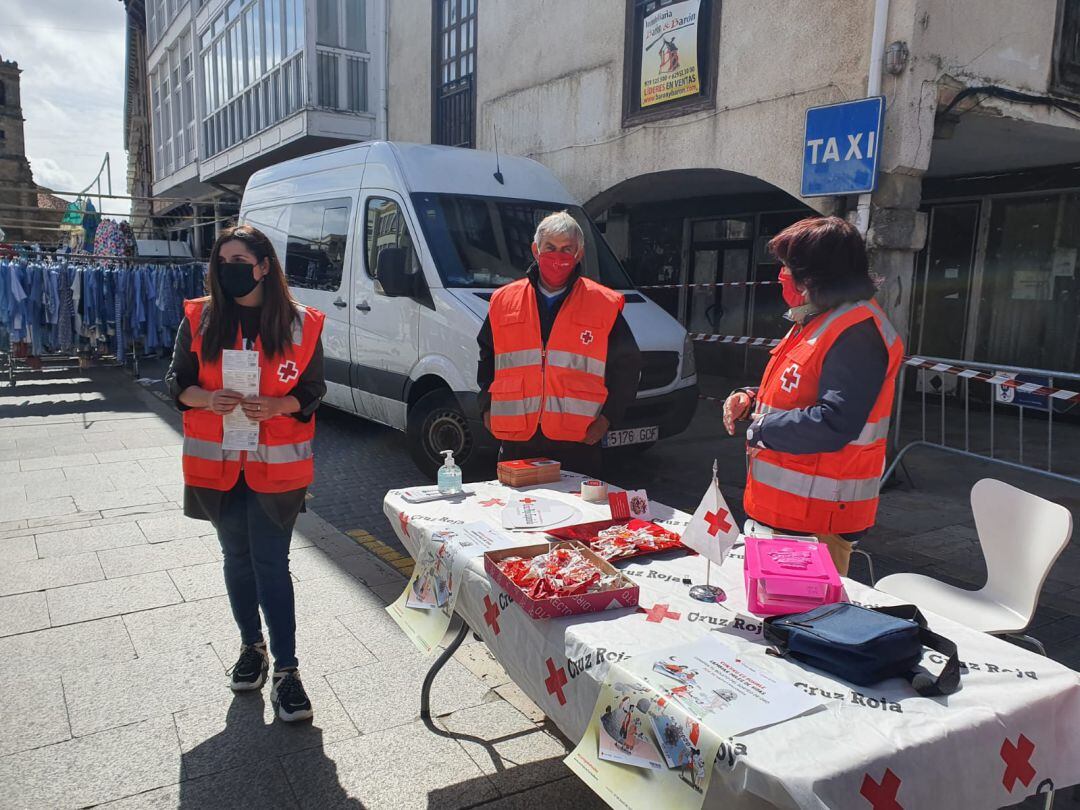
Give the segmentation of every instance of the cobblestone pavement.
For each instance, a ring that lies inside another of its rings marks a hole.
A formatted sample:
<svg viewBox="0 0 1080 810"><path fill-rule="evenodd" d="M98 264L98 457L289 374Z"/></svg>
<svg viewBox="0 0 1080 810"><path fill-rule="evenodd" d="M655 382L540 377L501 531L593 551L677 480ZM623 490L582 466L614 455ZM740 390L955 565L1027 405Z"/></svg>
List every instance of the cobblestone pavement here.
<svg viewBox="0 0 1080 810"><path fill-rule="evenodd" d="M433 703L449 714L440 723L484 742L433 737L416 718L417 695L424 664L380 608L400 592L409 563L381 511L384 491L421 480L406 453L403 434L330 409L319 414L317 473L308 514L300 520L293 555L301 628L301 661L317 710L315 725L299 732L276 723L263 699L231 699L222 675L235 652L235 632L224 595L216 544L208 525L183 518L179 510L179 420L157 383L135 384L121 371L49 372L12 391L0 388L0 657L6 663L19 721L0 730L0 806L83 807L118 800L117 807L351 806L355 807L600 806L594 796L562 767L563 743L480 644L466 644L439 680ZM996 476L1066 504L1080 517L1078 488L920 450L907 464L916 487L905 484L884 493L879 524L864 541L880 577L895 571L919 571L975 586L985 573L967 501L969 487L982 476ZM744 469L741 442L722 435L718 408L704 402L688 432L640 454L615 457L607 477L616 484L646 488L654 499L691 510L706 487L715 455L725 496L738 512ZM1080 554L1074 541L1052 571L1032 630L1056 660L1080 668ZM1074 793L1060 794L1058 806L1080 806ZM159 380L164 367L144 364L143 374ZM853 574L866 579L862 560L855 558Z"/></svg>

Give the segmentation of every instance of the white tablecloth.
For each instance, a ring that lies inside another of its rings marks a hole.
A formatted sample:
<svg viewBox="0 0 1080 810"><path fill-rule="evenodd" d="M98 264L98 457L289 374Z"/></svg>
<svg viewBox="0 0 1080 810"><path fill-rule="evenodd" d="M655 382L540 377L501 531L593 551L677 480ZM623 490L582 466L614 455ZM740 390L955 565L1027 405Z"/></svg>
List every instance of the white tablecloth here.
<svg viewBox="0 0 1080 810"><path fill-rule="evenodd" d="M944 698L919 698L905 681L895 679L870 687L857 687L791 661L765 655L760 620L745 614L741 547L712 576L728 593L726 605L708 605L689 599L683 577L704 583L706 560L683 552L633 559L618 565L640 584L640 609L611 610L572 618L536 621L523 614L485 574L482 559L473 560L460 583L456 610L482 638L513 680L575 742L583 736L609 663L649 650L676 645L713 631L751 665L782 676L799 687L829 698L824 709L729 740L720 750L705 807L884 808L998 807L1016 803L1042 785L1060 788L1080 782L1080 674L1053 661L930 613L927 617L933 629L955 641L964 665L961 691ZM501 507L522 492L493 482L469 485L476 493L460 501L409 504L391 490L383 508L399 538L414 557L420 536L445 524L481 520L499 527ZM562 483L527 490L572 503L591 521L609 517L607 507L587 504L575 495L581 477L564 472ZM846 579L849 600L872 606L899 603L893 597ZM690 516L653 503L658 522L679 532Z"/></svg>

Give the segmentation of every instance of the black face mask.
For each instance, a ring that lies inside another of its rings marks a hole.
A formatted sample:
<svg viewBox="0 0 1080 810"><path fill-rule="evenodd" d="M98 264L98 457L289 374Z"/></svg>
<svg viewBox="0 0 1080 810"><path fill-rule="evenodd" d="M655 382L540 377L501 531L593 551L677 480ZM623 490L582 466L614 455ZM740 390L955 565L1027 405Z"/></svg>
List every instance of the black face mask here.
<svg viewBox="0 0 1080 810"><path fill-rule="evenodd" d="M224 293L234 299L243 297L252 292L260 281L255 279L253 272L255 265L245 262L234 262L232 263L219 263L218 268L218 279Z"/></svg>

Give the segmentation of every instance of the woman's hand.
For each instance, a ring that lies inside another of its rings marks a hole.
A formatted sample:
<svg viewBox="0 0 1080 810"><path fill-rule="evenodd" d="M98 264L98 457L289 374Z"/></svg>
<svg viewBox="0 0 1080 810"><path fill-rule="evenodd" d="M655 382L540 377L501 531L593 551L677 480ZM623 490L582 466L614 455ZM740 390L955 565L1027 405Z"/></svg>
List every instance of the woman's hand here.
<svg viewBox="0 0 1080 810"><path fill-rule="evenodd" d="M212 412L219 415L225 415L231 413L242 400L242 394L228 389L220 389L209 392L209 399L206 407Z"/></svg>
<svg viewBox="0 0 1080 810"><path fill-rule="evenodd" d="M736 391L729 395L723 406L723 420L725 428L730 435L735 435L735 422L747 418L753 403L751 396L743 391Z"/></svg>
<svg viewBox="0 0 1080 810"><path fill-rule="evenodd" d="M240 405L245 415L254 422L261 422L281 414L292 412L286 407L289 402L295 403L295 399L291 397L280 398L259 396L241 399ZM297 407L291 410L298 410Z"/></svg>

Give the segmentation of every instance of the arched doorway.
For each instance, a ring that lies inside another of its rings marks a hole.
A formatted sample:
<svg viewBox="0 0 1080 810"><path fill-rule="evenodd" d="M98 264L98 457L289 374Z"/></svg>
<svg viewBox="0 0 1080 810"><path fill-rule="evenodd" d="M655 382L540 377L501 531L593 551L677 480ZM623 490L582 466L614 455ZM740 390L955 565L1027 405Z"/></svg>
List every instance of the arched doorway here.
<svg viewBox="0 0 1080 810"><path fill-rule="evenodd" d="M780 189L753 176L717 169L690 169L650 173L630 178L597 195L585 205L604 230L605 236L624 263L635 284L693 333L762 337L780 336L787 327L781 317L785 309L777 285L758 282L775 282L779 267L766 248L769 239L792 222L819 213ZM696 349L702 373L736 376L758 367L759 358L739 346L699 343Z"/></svg>

